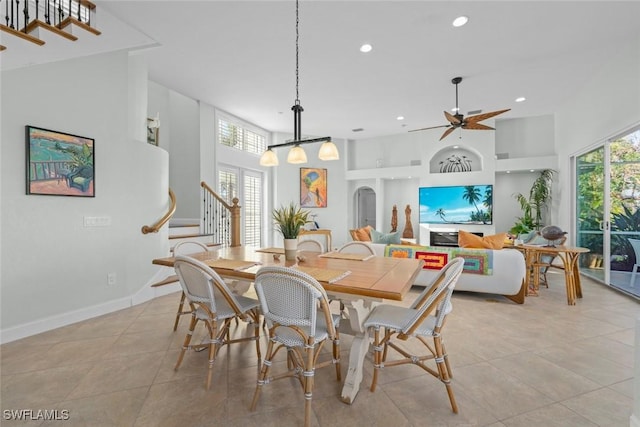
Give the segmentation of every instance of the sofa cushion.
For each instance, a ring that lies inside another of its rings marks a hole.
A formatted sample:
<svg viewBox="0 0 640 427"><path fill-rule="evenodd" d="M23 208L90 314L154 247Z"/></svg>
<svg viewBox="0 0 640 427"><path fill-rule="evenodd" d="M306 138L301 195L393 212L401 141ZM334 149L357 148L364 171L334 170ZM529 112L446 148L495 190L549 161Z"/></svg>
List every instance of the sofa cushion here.
<svg viewBox="0 0 640 427"><path fill-rule="evenodd" d="M371 239L372 243L396 244L401 244L401 232L399 231L392 233L382 233L372 228L371 233Z"/></svg>
<svg viewBox="0 0 640 427"><path fill-rule="evenodd" d="M481 237L463 230L459 230L458 235L458 243L459 247L466 248L491 249L501 249L504 247L504 243L508 233L498 233L498 234Z"/></svg>
<svg viewBox="0 0 640 427"><path fill-rule="evenodd" d="M356 229L353 229L349 230L351 236L354 241L371 241L370 231L374 228L369 225L368 226Z"/></svg>

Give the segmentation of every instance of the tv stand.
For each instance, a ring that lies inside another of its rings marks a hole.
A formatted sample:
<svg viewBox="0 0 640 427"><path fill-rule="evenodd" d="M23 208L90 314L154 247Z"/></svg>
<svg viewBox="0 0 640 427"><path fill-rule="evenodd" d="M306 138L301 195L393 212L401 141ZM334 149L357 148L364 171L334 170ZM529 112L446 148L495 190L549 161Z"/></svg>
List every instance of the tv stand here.
<svg viewBox="0 0 640 427"><path fill-rule="evenodd" d="M430 238L429 242L430 246L454 247L458 247L458 231L450 232L446 232L430 231ZM481 237L485 234L481 232L470 232Z"/></svg>

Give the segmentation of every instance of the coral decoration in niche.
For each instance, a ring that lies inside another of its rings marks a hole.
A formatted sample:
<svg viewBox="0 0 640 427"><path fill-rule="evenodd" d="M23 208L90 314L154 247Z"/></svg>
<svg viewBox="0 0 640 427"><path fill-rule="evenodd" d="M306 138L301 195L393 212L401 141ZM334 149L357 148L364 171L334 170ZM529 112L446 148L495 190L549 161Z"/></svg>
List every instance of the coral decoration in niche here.
<svg viewBox="0 0 640 427"><path fill-rule="evenodd" d="M449 156L444 160L440 162L440 173L463 172L468 172L472 171L471 160L464 155L459 155L454 153Z"/></svg>

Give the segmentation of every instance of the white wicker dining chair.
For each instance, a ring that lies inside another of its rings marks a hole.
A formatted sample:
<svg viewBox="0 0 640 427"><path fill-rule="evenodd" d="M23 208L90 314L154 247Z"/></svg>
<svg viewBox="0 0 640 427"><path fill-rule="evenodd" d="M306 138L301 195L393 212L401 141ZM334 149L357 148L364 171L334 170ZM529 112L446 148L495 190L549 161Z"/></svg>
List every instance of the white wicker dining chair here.
<svg viewBox="0 0 640 427"><path fill-rule="evenodd" d="M324 252L324 249L321 243L315 240L314 240L308 239L310 240L303 240L299 241L297 245L297 249L300 251L307 251L320 252L320 253Z"/></svg>
<svg viewBox="0 0 640 427"><path fill-rule="evenodd" d="M375 307L365 321L363 326L374 329L373 357L374 371L370 391L375 391L379 372L382 368L412 363L420 367L445 384L453 412L457 413L458 409L450 382L452 377L451 369L442 337L442 330L446 316L452 311L451 296L464 265L464 258L456 257L443 267L433 281L416 299L409 308L388 304L381 304ZM429 350L423 354L414 354L423 347L418 345L402 346L399 341L407 341L410 337ZM387 361L389 347L398 352L402 358ZM436 370L426 364L427 360L435 360ZM433 346L429 345L428 338L433 338Z"/></svg>
<svg viewBox="0 0 640 427"><path fill-rule="evenodd" d="M338 252L349 253L356 253L376 255L374 250L369 243L357 241L352 241L354 242L349 242L341 246L338 250Z"/></svg>
<svg viewBox="0 0 640 427"><path fill-rule="evenodd" d="M174 369L178 370L183 360L186 350L191 349L196 350L208 348L208 370L206 384L206 389L210 388L214 364L216 356L221 347L228 344L249 341L255 341L258 364L261 358L259 338L260 324L259 302L257 300L233 294L228 288L222 278L212 269L200 261L190 257L177 255L174 266L187 300L190 304L192 317L183 345ZM239 338L232 339L229 330L230 324L232 319L241 319L253 325L253 335ZM192 335L199 320L204 322L210 336L199 344L191 344Z"/></svg>
<svg viewBox="0 0 640 427"><path fill-rule="evenodd" d="M284 267L263 267L256 274L255 287L264 317L269 327L269 342L264 361L259 374L256 388L250 410L255 410L262 387L274 380L291 377L298 379L304 391L305 401L305 426L310 426L311 406L314 384L315 369L335 364L337 380L341 381L339 338L338 331L340 316L330 314L327 296L323 287L312 277L298 270ZM274 356L283 348L287 351L288 370L270 377L270 370ZM318 357L326 340L331 340L333 344L332 359L318 363Z"/></svg>
<svg viewBox="0 0 640 427"><path fill-rule="evenodd" d="M186 240L177 243L171 250L173 256L182 255L186 255L195 253L208 251L209 249L206 245L201 242L193 240ZM191 314L191 310L185 310L185 300L186 296L183 290L180 300L174 324L173 330L176 331L178 327L181 316L188 314Z"/></svg>

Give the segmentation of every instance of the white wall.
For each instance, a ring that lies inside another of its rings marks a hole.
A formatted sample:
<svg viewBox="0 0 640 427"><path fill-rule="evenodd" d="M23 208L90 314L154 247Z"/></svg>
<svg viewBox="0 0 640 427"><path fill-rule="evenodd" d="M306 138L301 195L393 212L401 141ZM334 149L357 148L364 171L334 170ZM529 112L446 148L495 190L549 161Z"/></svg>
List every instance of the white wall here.
<svg viewBox="0 0 640 427"><path fill-rule="evenodd" d="M131 296L143 289L156 269L150 261L169 252L166 232L144 236L140 231L141 227L158 219L167 209L168 158L165 152L142 141L132 139L128 130L128 119L146 107L146 98L131 102L129 84L140 79L131 77L131 73L147 73L136 59L131 67L127 53L120 52L2 72L1 163L1 217L2 221L0 286L2 294L1 307L2 342L8 341L116 309L131 305ZM95 198L25 195L25 128L26 124L95 138ZM108 216L112 222L109 227L89 228L83 226L83 216ZM116 285L107 286L107 275L116 272ZM143 130L146 123L138 124Z"/></svg>
<svg viewBox="0 0 640 427"><path fill-rule="evenodd" d="M602 69L565 105L556 114L556 148L560 163L559 168L561 172L558 177L559 193L555 198L558 203L558 225L567 230L573 230L572 212L571 208L574 196L570 158L575 153L583 151L588 147L600 144L609 138L640 124L640 40L629 40L628 44L619 46L617 57L612 61L602 64ZM570 233L570 239L574 238L574 233Z"/></svg>
<svg viewBox="0 0 640 427"><path fill-rule="evenodd" d="M496 154L508 154L508 158L522 158L546 156L555 154L554 115L545 115L541 116L515 119L503 119L499 121L495 131L496 149Z"/></svg>
<svg viewBox="0 0 640 427"><path fill-rule="evenodd" d="M196 220L200 218L200 171L198 158L200 157L200 106L198 102L156 83L150 82L149 87L149 98L148 109L149 117L155 117L156 113L160 113L160 120L159 145L171 153L169 157L169 172L170 186L176 195L177 207L174 218Z"/></svg>
<svg viewBox="0 0 640 427"><path fill-rule="evenodd" d="M273 174L273 206L278 207L282 204L286 205L292 202L300 205L300 168L327 168L327 208L304 208L313 214L317 214L317 221L322 229L332 229L332 244L335 248L348 241L349 218L346 213L346 207L349 202L347 198L347 187L345 183L345 177L344 162L346 158L345 140L333 139L342 159L335 161L323 161L318 159L318 153L321 143L309 144L303 146L307 155L308 163L300 165L293 165L286 162L289 147L275 149L279 159L279 166L275 167L275 171L270 170L268 174ZM279 234L274 232L272 221L268 221L268 225L272 243L277 245L282 242L282 238ZM282 143L292 135L274 134L273 144Z"/></svg>

